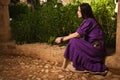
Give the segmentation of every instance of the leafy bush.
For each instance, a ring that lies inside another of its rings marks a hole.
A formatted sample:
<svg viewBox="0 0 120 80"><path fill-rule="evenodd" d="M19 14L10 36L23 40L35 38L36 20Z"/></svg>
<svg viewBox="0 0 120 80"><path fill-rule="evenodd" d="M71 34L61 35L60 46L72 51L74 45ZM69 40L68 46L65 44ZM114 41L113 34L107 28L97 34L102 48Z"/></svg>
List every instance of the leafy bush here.
<svg viewBox="0 0 120 80"><path fill-rule="evenodd" d="M99 0L95 2L95 0L92 0L91 4L95 14L95 16L103 29L105 34L105 40L107 45L110 46L115 47L115 43L116 39L115 41L116 37L116 23L117 25L116 15L114 11L115 7L115 3L114 5L113 1L109 0L101 0L103 1Z"/></svg>
<svg viewBox="0 0 120 80"><path fill-rule="evenodd" d="M53 43L55 38L58 36L60 36L64 35L69 34L74 31L75 31L76 27L80 26L79 25L78 21L79 22L80 21L77 17L76 12L77 14L77 6L70 5L66 6L64 6L61 4L60 3L56 4L49 2L50 3L46 3L41 7L35 11L34 12L30 12L26 14L20 14L19 17L13 18L13 22L12 20L11 25L12 29L13 37L17 42L37 42L35 41L44 42Z"/></svg>
<svg viewBox="0 0 120 80"><path fill-rule="evenodd" d="M52 44L54 44L54 39L58 36L62 36L67 35L75 31L79 26L82 20L77 18L77 10L78 4L72 5L74 4L69 4L64 6L60 3L57 3L55 0L48 2L45 3L41 6L36 9L37 10L31 11L28 7L21 5L17 5L17 8L16 6L11 8L10 12L13 11L11 14L12 17L13 15L13 20L11 21L11 25L13 37L16 41L17 42L46 42ZM96 2L93 0L91 1L91 5L94 11L95 15L96 18L101 25L103 29L105 34L105 38L107 45L113 46L114 48L115 44L115 40L116 34L115 35L116 29L116 16L114 12L115 5L112 1L104 0L103 1L99 0ZM17 11L14 11L15 10ZM16 13L13 13L14 12Z"/></svg>
<svg viewBox="0 0 120 80"><path fill-rule="evenodd" d="M30 6L29 8L25 3L15 3L17 4L11 3L9 6L9 13L11 18L17 18L18 17L19 19L19 15L22 14L28 14L31 10Z"/></svg>

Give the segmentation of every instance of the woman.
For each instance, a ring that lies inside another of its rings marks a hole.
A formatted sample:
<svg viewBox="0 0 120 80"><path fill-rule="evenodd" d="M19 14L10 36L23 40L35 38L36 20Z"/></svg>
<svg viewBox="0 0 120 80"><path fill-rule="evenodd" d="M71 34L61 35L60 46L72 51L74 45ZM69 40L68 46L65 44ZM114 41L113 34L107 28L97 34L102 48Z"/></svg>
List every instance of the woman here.
<svg viewBox="0 0 120 80"><path fill-rule="evenodd" d="M104 41L103 32L99 24L94 17L92 10L89 4L88 3L84 3L79 6L78 5L78 9L77 13L79 18L83 18L83 21L80 26L76 31L76 32L73 33L67 36L61 37L57 37L55 41L57 43L61 43L63 41L70 40L67 46L66 50L64 54L65 59L63 64L62 68L66 68L68 64L69 61L72 61L73 66L75 69L76 70L80 71L97 72L95 73L100 72L105 72L107 69L105 65L104 64L104 60L106 53L105 49L105 45Z"/></svg>

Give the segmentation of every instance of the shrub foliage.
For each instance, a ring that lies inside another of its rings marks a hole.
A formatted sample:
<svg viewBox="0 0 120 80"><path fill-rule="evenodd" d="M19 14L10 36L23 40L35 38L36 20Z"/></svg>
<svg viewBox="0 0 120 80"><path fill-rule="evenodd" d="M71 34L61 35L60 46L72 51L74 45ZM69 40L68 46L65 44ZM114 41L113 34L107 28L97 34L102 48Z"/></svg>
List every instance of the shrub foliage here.
<svg viewBox="0 0 120 80"><path fill-rule="evenodd" d="M52 44L54 44L54 39L58 36L62 36L67 35L75 31L79 26L82 20L83 19L78 19L77 14L78 1L77 4L73 4L63 5L61 3L57 3L57 2L53 0L45 3L36 8L33 12L30 7L29 8L26 4L20 3L22 4L11 4L10 7L9 12L10 10L10 15L12 18L11 25L12 35L16 42L20 43L27 42L25 43L38 42L46 42ZM103 29L105 34L105 38L107 45L115 46L115 42L116 20L116 15L114 12L115 5L112 1L102 2L95 2L94 0L90 3L92 7L96 18L101 25ZM106 0L102 0L104 1Z"/></svg>

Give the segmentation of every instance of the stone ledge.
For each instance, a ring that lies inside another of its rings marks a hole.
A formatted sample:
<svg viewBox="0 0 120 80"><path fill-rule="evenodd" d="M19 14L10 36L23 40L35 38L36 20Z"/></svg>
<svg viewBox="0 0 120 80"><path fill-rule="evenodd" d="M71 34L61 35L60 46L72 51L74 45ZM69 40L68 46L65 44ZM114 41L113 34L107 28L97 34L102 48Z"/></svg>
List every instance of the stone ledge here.
<svg viewBox="0 0 120 80"><path fill-rule="evenodd" d="M13 50L17 48L16 47L15 41L11 41L7 42L0 42L0 53L9 53Z"/></svg>

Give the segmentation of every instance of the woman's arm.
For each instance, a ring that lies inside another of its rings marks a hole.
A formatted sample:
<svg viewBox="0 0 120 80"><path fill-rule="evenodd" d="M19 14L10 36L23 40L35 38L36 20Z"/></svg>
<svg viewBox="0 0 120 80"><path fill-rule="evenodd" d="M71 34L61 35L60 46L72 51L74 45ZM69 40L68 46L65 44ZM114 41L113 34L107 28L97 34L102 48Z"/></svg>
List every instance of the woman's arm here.
<svg viewBox="0 0 120 80"><path fill-rule="evenodd" d="M65 41L71 39L71 38L80 37L80 34L77 32L71 34L70 35L61 37L57 37L55 40L56 43L62 43L60 42Z"/></svg>
<svg viewBox="0 0 120 80"><path fill-rule="evenodd" d="M75 32L76 33L73 33L67 36L64 36L62 39L62 41L65 41L71 39L71 38L80 37L79 33Z"/></svg>

